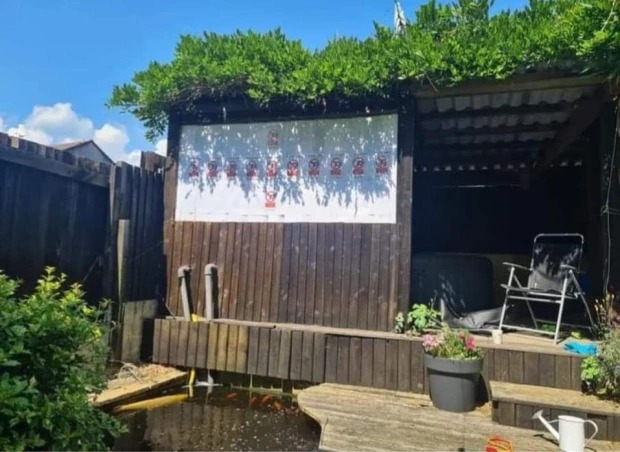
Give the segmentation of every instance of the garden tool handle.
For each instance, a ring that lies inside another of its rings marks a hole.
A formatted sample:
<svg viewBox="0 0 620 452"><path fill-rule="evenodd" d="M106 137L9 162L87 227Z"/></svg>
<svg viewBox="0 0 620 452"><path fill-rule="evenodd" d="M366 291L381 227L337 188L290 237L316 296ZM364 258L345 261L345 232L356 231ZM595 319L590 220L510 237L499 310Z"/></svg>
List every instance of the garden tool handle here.
<svg viewBox="0 0 620 452"><path fill-rule="evenodd" d="M594 433L586 440L585 444L586 444L591 441L598 432L598 427L596 423L594 421L590 420L585 420L586 423L591 423L594 428Z"/></svg>

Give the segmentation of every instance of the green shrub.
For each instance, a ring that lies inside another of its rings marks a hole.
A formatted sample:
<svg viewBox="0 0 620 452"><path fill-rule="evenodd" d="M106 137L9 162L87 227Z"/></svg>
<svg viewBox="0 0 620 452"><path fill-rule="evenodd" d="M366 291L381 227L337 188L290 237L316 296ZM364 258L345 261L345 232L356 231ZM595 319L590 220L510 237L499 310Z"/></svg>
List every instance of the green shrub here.
<svg viewBox="0 0 620 452"><path fill-rule="evenodd" d="M121 426L117 420L94 407L89 401L89 394L100 392L106 383L105 362L107 347L104 341L104 329L98 321L102 311L91 307L84 302L83 293L77 284L65 288L65 276L56 274L53 269L47 269L31 296L19 300L16 293L19 284L0 272L0 450L106 450L107 441L121 432Z"/></svg>
<svg viewBox="0 0 620 452"><path fill-rule="evenodd" d="M419 335L431 328L436 328L441 326L441 313L432 307L425 304L413 304L406 316L400 311L395 318L395 325L393 331L396 333L406 333L410 335Z"/></svg>
<svg viewBox="0 0 620 452"><path fill-rule="evenodd" d="M620 76L620 11L617 0L532 0L520 9L492 14L492 0L454 0L449 2L430 0L419 6L410 24L397 36L390 28L375 24L375 31L368 39L339 38L314 51L304 47L300 41L287 38L280 30L263 33L238 31L229 35L210 33L194 36L181 36L171 61L163 63L153 62L143 70L136 72L129 82L114 86L109 105L134 114L146 127L148 139L154 140L166 130L168 113L191 108L194 101L206 98L214 101L232 99L255 102L261 105L283 103L301 109L314 105L339 108L351 100L394 100L423 84L435 87L450 86L468 80L501 79L530 70L569 71L575 73L600 73L612 78Z"/></svg>
<svg viewBox="0 0 620 452"><path fill-rule="evenodd" d="M620 401L620 330L616 330L610 332L607 336L601 343L599 347L599 353L595 356L589 356L583 360L581 368L581 377L586 387L586 391L597 395L602 398Z"/></svg>

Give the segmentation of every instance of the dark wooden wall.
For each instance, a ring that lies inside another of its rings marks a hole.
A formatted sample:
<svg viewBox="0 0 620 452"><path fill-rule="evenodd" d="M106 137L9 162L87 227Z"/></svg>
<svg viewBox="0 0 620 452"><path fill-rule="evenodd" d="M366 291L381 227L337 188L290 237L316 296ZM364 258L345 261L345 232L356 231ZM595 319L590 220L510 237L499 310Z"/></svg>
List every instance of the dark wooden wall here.
<svg viewBox="0 0 620 452"><path fill-rule="evenodd" d="M31 290L47 266L52 266L67 275L70 281L82 283L89 300L99 299L102 294L102 268L106 236L108 195L106 167L87 168L73 156L44 146L0 134L0 269L10 276L23 280L23 291Z"/></svg>
<svg viewBox="0 0 620 452"><path fill-rule="evenodd" d="M579 232L587 236L588 224L585 167L562 168L547 171L537 180L536 184L526 189L516 186L499 186L468 188L458 187L438 187L432 184L430 176L416 183L413 207L414 252L516 254L530 254L534 237L542 232ZM592 241L599 238L593 236ZM591 242L587 239L586 246Z"/></svg>
<svg viewBox="0 0 620 452"><path fill-rule="evenodd" d="M191 368L207 368L215 370L313 383L329 382L422 393L428 393L428 384L424 367L422 342L420 338L412 338L402 335L339 331L312 327L280 328L218 323L191 322L168 319L157 319L154 330L153 362ZM505 348L486 348L483 375L486 381L496 381L581 391L580 369L582 358L559 351L554 353L531 350L513 350Z"/></svg>
<svg viewBox="0 0 620 452"><path fill-rule="evenodd" d="M402 109L399 115L398 148L397 225L346 224L283 224L174 222L178 148L180 129L188 121L171 118L169 133L169 153L172 163L165 176L165 251L168 267L168 307L173 314L182 315L177 270L182 265L189 265L193 270L191 292L195 311L201 316L204 310L204 266L209 263L217 264L219 272L219 317L246 320L323 325L386 331L391 328L393 319L398 310L409 303L411 230L411 202L413 167L413 121L411 112Z"/></svg>

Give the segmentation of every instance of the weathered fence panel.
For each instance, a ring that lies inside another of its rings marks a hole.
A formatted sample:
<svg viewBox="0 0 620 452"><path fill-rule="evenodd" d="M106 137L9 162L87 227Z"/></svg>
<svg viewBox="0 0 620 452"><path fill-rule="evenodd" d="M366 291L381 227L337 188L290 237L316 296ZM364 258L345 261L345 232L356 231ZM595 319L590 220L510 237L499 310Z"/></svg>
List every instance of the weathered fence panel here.
<svg viewBox="0 0 620 452"><path fill-rule="evenodd" d="M16 138L0 133L0 268L10 276L23 280L23 290L31 290L46 266L53 266L68 276L69 281L82 283L89 300L96 300L102 296L101 277L105 243L108 189L106 184L109 170L105 165L77 158L71 154Z"/></svg>
<svg viewBox="0 0 620 452"><path fill-rule="evenodd" d="M122 284L126 287L125 300L137 300L154 298L162 293L165 281L163 254L163 178L162 174L131 166L125 163L120 163L113 168L110 180L109 248L111 253L109 266L113 270L107 283L111 286L108 290L112 294L118 293L118 285ZM128 220L128 246L123 267L123 276L118 275L118 267L116 242L119 231L119 220ZM117 281L122 276L123 281Z"/></svg>
<svg viewBox="0 0 620 452"><path fill-rule="evenodd" d="M150 170L122 163L113 167L77 157L66 151L61 151L0 133L0 268L10 276L23 280L23 290L31 290L46 266L53 266L68 276L69 281L82 283L89 301L96 302L106 297L114 301L113 319L122 325L114 334L116 356L134 360L140 357L144 319L154 317L158 312L156 301L150 302L148 310L138 309L138 305L123 308L122 304L131 300L163 300L165 284L165 264L163 258L163 167L165 159L152 153L144 153L141 163ZM123 240L119 242L119 222L123 223ZM124 316L129 319L123 327ZM146 334L150 341L152 331ZM122 354L123 344L127 351Z"/></svg>

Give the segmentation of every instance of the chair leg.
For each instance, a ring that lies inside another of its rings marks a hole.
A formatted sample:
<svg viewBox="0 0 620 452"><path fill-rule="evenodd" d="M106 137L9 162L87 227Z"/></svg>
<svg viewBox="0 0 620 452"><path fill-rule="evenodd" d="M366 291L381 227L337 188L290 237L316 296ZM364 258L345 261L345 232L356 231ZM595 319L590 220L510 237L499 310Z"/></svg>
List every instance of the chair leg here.
<svg viewBox="0 0 620 452"><path fill-rule="evenodd" d="M507 294L503 305L500 319L499 328L501 330L503 329L504 321L505 316L507 308L508 295Z"/></svg>
<svg viewBox="0 0 620 452"><path fill-rule="evenodd" d="M590 322L591 329L593 334L595 334L597 330L597 326L594 320L586 300L585 296L577 279L573 271L571 269L570 274L573 284L574 284L579 297L583 304L587 315Z"/></svg>
<svg viewBox="0 0 620 452"><path fill-rule="evenodd" d="M503 328L507 306L509 298L509 288L507 288L506 291L504 302L502 309L500 320L499 329L502 330ZM515 270L514 267L511 267L509 278L508 282L507 287L511 287L513 279Z"/></svg>
<svg viewBox="0 0 620 452"><path fill-rule="evenodd" d="M558 343L559 334L562 318L565 299L565 295L567 290L568 283L568 279L565 277L563 284L558 315L555 332L554 337L554 345Z"/></svg>

